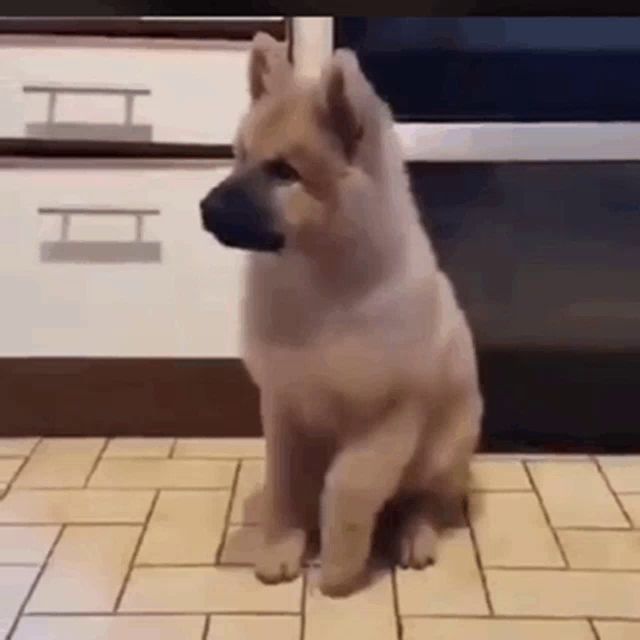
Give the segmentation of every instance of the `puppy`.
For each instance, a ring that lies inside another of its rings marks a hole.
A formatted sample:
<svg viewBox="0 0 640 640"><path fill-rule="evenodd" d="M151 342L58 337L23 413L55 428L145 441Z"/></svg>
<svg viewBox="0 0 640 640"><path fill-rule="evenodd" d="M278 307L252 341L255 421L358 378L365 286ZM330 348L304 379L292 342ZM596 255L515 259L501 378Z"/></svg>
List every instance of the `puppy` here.
<svg viewBox="0 0 640 640"><path fill-rule="evenodd" d="M267 584L294 579L300 572L309 532L318 526L321 536L321 590L328 595L348 594L365 574L377 518L387 505L405 504L397 548L400 565L420 569L432 561L444 510L460 513L466 492L470 460L479 439L482 409L472 335L447 277L440 270L411 193L390 111L366 80L352 51L337 50L316 83L296 80L282 44L261 33L254 40L249 67L250 110L242 120L235 144L236 162L231 175L209 193L201 203L203 226L225 245L250 250L244 309L245 363L260 392L262 421L267 444L262 546L256 564L256 575Z"/></svg>

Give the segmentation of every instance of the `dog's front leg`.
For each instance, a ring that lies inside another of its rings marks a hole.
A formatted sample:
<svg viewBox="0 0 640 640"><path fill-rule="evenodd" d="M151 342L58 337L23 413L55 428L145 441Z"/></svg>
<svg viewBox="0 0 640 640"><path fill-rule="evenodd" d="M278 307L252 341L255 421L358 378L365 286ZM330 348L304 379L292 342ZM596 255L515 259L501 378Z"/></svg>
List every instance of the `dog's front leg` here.
<svg viewBox="0 0 640 640"><path fill-rule="evenodd" d="M322 548L321 589L326 595L336 596L345 595L354 589L366 568L372 545L372 537L378 515L385 504L396 492L405 469L415 451L420 421L420 417L417 405L408 402L392 408L367 432L345 446L337 455L327 475L321 505Z"/></svg>
<svg viewBox="0 0 640 640"><path fill-rule="evenodd" d="M262 519L263 544L258 553L255 569L256 575L261 581L271 584L295 579L300 573L306 545L306 532L300 519L298 505L294 505L295 490L302 479L297 471L302 463L299 443L300 435L295 431L291 422L270 396L264 396L261 400L261 412L266 441L266 470Z"/></svg>

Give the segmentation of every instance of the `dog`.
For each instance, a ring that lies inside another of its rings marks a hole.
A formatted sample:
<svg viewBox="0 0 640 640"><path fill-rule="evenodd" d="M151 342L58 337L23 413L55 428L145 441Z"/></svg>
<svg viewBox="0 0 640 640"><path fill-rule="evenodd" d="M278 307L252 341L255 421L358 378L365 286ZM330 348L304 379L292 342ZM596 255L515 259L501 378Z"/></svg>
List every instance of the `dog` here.
<svg viewBox="0 0 640 640"><path fill-rule="evenodd" d="M249 64L250 109L242 119L234 145L236 162L230 176L209 192L200 204L203 227L225 245L249 251L243 320L245 365L260 391L260 410L266 442L266 474L263 501L263 540L254 571L265 584L295 579L300 574L311 531L320 530L320 589L330 597L349 594L366 574L376 523L385 507L404 504L397 545L397 560L402 567L421 568L434 561L437 541L445 522L462 519L471 459L479 440L483 410L473 338L450 282L440 268L411 192L390 110L366 79L353 52L337 49L316 81L296 79L283 45L264 33L254 38Z"/></svg>

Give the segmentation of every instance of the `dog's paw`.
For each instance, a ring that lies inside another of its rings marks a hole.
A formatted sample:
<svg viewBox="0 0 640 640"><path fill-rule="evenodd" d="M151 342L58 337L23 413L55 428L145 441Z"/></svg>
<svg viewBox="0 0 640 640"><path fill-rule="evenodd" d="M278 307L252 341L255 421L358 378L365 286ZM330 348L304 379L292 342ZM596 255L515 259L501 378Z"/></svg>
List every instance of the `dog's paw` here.
<svg viewBox="0 0 640 640"><path fill-rule="evenodd" d="M306 533L299 529L293 529L274 542L264 543L255 565L255 574L260 581L267 584L274 584L294 580L300 575L306 544Z"/></svg>
<svg viewBox="0 0 640 640"><path fill-rule="evenodd" d="M333 564L322 564L321 566L319 586L322 593L326 596L335 598L349 595L358 588L364 577L364 571L358 567L342 566Z"/></svg>
<svg viewBox="0 0 640 640"><path fill-rule="evenodd" d="M398 563L403 568L422 569L435 562L438 537L437 532L429 522L422 521L408 526L402 533L399 540L398 551Z"/></svg>

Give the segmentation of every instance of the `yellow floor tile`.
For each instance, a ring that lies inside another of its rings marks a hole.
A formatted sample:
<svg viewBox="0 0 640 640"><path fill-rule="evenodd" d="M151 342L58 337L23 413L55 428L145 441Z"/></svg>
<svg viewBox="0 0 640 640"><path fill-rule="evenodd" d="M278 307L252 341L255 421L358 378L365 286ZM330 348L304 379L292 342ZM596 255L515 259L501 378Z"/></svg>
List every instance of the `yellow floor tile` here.
<svg viewBox="0 0 640 640"><path fill-rule="evenodd" d="M202 616L126 616L49 616L23 617L12 640L202 640L206 617Z"/></svg>
<svg viewBox="0 0 640 640"><path fill-rule="evenodd" d="M38 442L40 438L0 438L0 456L29 456Z"/></svg>
<svg viewBox="0 0 640 640"><path fill-rule="evenodd" d="M0 566L0 638L6 638L8 633L11 628L30 589L38 574L39 569L36 567L4 567Z"/></svg>
<svg viewBox="0 0 640 640"><path fill-rule="evenodd" d="M223 534L230 495L228 491L190 491L177 490L161 492L142 542L136 561L141 564L206 564L213 563Z"/></svg>
<svg viewBox="0 0 640 640"><path fill-rule="evenodd" d="M467 529L458 529L441 542L436 564L422 571L407 570L398 572L397 577L399 607L402 615L486 615L488 610L479 570L477 566L470 534Z"/></svg>
<svg viewBox="0 0 640 640"><path fill-rule="evenodd" d="M43 564L60 530L60 526L0 526L0 564Z"/></svg>
<svg viewBox="0 0 640 640"><path fill-rule="evenodd" d="M104 445L104 439L98 438L70 438L68 439L45 439L40 442L15 481L14 486L22 488L74 488L83 487Z"/></svg>
<svg viewBox="0 0 640 640"><path fill-rule="evenodd" d="M472 521L483 566L512 567L564 567L563 558L536 495L532 493L487 493L473 497L480 504L472 510L476 514Z"/></svg>
<svg viewBox="0 0 640 640"><path fill-rule="evenodd" d="M228 530L221 557L221 564L254 565L255 552L260 543L261 535L260 527L254 525L242 526L235 526L231 525Z"/></svg>
<svg viewBox="0 0 640 640"><path fill-rule="evenodd" d="M546 638L561 640L596 640L590 627L586 621L569 621L497 619L427 618L411 618L403 620L404 640L539 640Z"/></svg>
<svg viewBox="0 0 640 640"><path fill-rule="evenodd" d="M19 458L0 458L0 481L4 484L11 482L23 462L23 460Z"/></svg>
<svg viewBox="0 0 640 640"><path fill-rule="evenodd" d="M594 531L560 530L558 534L571 567L581 569L604 569L625 570L640 569L640 531Z"/></svg>
<svg viewBox="0 0 640 640"><path fill-rule="evenodd" d="M595 621L594 624L598 633L599 640L638 640L640 637L640 622L605 621Z"/></svg>
<svg viewBox="0 0 640 640"><path fill-rule="evenodd" d="M613 489L617 492L640 492L640 456L604 456L599 458L599 462Z"/></svg>
<svg viewBox="0 0 640 640"><path fill-rule="evenodd" d="M256 579L250 568L193 567L157 568L134 568L120 608L125 612L187 612L236 613L300 613L302 580L278 585L265 586Z"/></svg>
<svg viewBox="0 0 640 640"><path fill-rule="evenodd" d="M174 442L174 438L116 438L110 441L103 455L104 458L116 458L121 457L130 458L168 458Z"/></svg>
<svg viewBox="0 0 640 640"><path fill-rule="evenodd" d="M627 527L628 523L593 461L572 461L570 462L532 462L528 464L552 523L556 527Z"/></svg>
<svg viewBox="0 0 640 640"><path fill-rule="evenodd" d="M151 507L154 495L152 491L69 490L18 490L12 489L0 503L0 524L121 523L143 523Z"/></svg>
<svg viewBox="0 0 640 640"><path fill-rule="evenodd" d="M193 438L191 439L179 439L175 450L174 457L179 458L185 457L206 458L229 458L233 459L248 458L265 458L265 444L263 438Z"/></svg>
<svg viewBox="0 0 640 640"><path fill-rule="evenodd" d="M126 575L142 530L140 526L70 526L63 533L32 596L27 604L26 612L54 613L103 612L112 612Z"/></svg>
<svg viewBox="0 0 640 640"><path fill-rule="evenodd" d="M634 495L621 495L620 498L624 508L629 515L635 528L640 528L640 494L636 494Z"/></svg>
<svg viewBox="0 0 640 640"><path fill-rule="evenodd" d="M210 619L209 634L205 640L300 640L300 630L301 622L300 617L291 615L285 616L271 615L267 616L253 615L236 615L232 616L214 615Z"/></svg>
<svg viewBox="0 0 640 640"><path fill-rule="evenodd" d="M502 459L504 460L492 459L477 459L472 462L471 486L471 490L482 491L530 490L531 490L531 485L522 462L516 460Z"/></svg>
<svg viewBox="0 0 640 640"><path fill-rule="evenodd" d="M244 460L241 464L234 500L231 516L231 524L258 524L260 521L261 503L265 468L264 461L260 460Z"/></svg>
<svg viewBox="0 0 640 640"><path fill-rule="evenodd" d="M388 640L396 637L396 623L393 599L393 588L390 572L376 576L370 586L346 598L334 599L323 596L317 586L319 575L318 570L312 570L309 579L305 610L305 640L333 640L339 638L365 638L369 640Z"/></svg>
<svg viewBox="0 0 640 640"><path fill-rule="evenodd" d="M507 616L522 616L628 618L640 618L640 573L616 573L577 571L553 571L499 570L489 569L486 573L489 590L496 614Z"/></svg>
<svg viewBox="0 0 640 640"><path fill-rule="evenodd" d="M70 526L63 533L27 606L27 612L106 612L112 610L128 569L142 529L138 526Z"/></svg>
<svg viewBox="0 0 640 640"><path fill-rule="evenodd" d="M232 485L237 463L232 461L197 460L107 459L99 463L89 485L93 488L183 488L187 489L228 488Z"/></svg>

